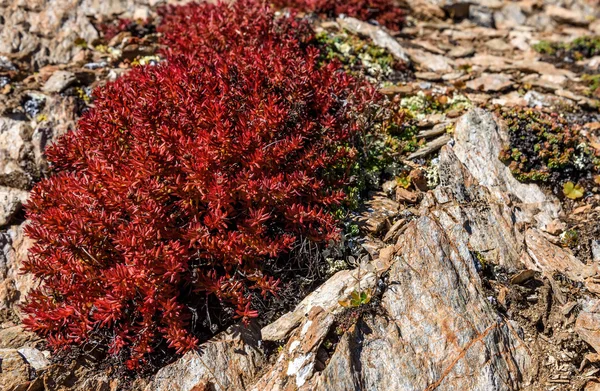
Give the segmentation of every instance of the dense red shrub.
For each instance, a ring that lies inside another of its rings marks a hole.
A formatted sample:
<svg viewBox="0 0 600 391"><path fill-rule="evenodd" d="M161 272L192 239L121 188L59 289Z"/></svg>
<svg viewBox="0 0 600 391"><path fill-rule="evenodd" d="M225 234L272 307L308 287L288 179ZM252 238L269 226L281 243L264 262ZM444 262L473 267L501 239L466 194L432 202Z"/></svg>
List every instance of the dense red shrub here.
<svg viewBox="0 0 600 391"><path fill-rule="evenodd" d="M201 308L210 295L235 308L236 317L246 320L257 315L251 301L252 291L264 295L277 291L277 276L267 275L262 267L266 259L283 255L300 236L320 242L336 236L336 223L329 211L345 197L342 190L357 153L352 143L363 129L361 114L375 95L372 87L343 73L336 64L319 65L319 52L308 44L308 28L289 18L274 21L272 12L253 0L244 0L234 6L202 4L171 9L173 16L164 18L165 43L172 45L166 61L156 66L137 67L121 78L95 91L95 107L84 114L76 130L64 136L46 152L54 174L36 186L27 205L27 234L36 241L24 269L44 282L28 299L26 326L46 337L54 348L89 341L108 345L110 353L124 352L131 357L128 364L133 367L164 338L179 353L196 347L198 340L190 331L190 312ZM291 28L299 28L300 34L295 36ZM188 34L181 42L178 34Z"/></svg>
<svg viewBox="0 0 600 391"><path fill-rule="evenodd" d="M366 21L375 20L381 24L393 30L400 30L404 23L406 15L405 11L395 5L394 0L274 0L273 3L279 7L287 7L307 12L313 12L319 14L324 14L330 17L334 17L343 14Z"/></svg>

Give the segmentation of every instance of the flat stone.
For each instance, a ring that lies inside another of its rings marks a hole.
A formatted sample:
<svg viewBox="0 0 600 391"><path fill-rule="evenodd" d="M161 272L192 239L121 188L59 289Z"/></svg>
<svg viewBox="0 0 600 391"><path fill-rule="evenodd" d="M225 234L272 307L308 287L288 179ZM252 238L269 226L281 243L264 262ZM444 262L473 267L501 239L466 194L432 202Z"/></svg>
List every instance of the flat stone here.
<svg viewBox="0 0 600 391"><path fill-rule="evenodd" d="M530 73L536 73L544 75L564 76L571 80L577 79L577 75L569 70L563 69L558 68L552 64L545 62L541 61L529 60L514 61L510 66L511 69L519 70L523 72Z"/></svg>
<svg viewBox="0 0 600 391"><path fill-rule="evenodd" d="M63 91L77 80L75 76L72 72L64 71L55 71L52 75L46 82L42 88L42 91L49 93L59 93Z"/></svg>
<svg viewBox="0 0 600 391"><path fill-rule="evenodd" d="M554 91L562 88L567 85L568 80L566 76L560 75L555 75L545 74L539 75L535 74L531 74L522 78L520 82L530 84L533 86L539 87L547 90Z"/></svg>
<svg viewBox="0 0 600 391"><path fill-rule="evenodd" d="M459 46L454 48L447 53L449 57L457 58L461 58L470 56L474 54L475 53L475 49L471 46L467 47L461 46Z"/></svg>
<svg viewBox="0 0 600 391"><path fill-rule="evenodd" d="M506 40L502 38L497 38L489 40L485 44L485 46L489 49L496 52L504 52L512 50L512 46L506 42Z"/></svg>
<svg viewBox="0 0 600 391"><path fill-rule="evenodd" d="M418 65L422 69L433 72L442 72L446 73L452 71L454 66L454 62L450 59L444 56L432 54L426 51L418 49L406 49L412 61Z"/></svg>
<svg viewBox="0 0 600 391"><path fill-rule="evenodd" d="M466 83L466 86L471 89L476 91L493 92L499 92L504 91L510 88L513 84L512 80L510 76L505 74L496 74L484 73L483 75L476 79L470 81Z"/></svg>
<svg viewBox="0 0 600 391"><path fill-rule="evenodd" d="M545 7L546 14L556 21L561 23L565 23L578 26L586 26L590 24L590 20L586 18L584 14L574 10L560 7L553 5L549 5Z"/></svg>
<svg viewBox="0 0 600 391"><path fill-rule="evenodd" d="M577 318L575 326L575 332L585 341L598 353L600 352L600 301L593 299L583 301L583 307Z"/></svg>
<svg viewBox="0 0 600 391"><path fill-rule="evenodd" d="M431 81L437 81L442 80L442 76L438 73L430 72L415 72L415 74L414 74L416 78Z"/></svg>
<svg viewBox="0 0 600 391"><path fill-rule="evenodd" d="M528 103L527 100L516 91L512 91L508 93L498 97L492 99L491 102L494 105L506 106L513 107L522 107L527 106Z"/></svg>
<svg viewBox="0 0 600 391"><path fill-rule="evenodd" d="M474 67L479 67L482 71L497 72L502 72L506 70L511 68L510 64L510 60L504 57L486 54L477 54L471 58L465 58L457 60L456 63L457 66L466 65Z"/></svg>

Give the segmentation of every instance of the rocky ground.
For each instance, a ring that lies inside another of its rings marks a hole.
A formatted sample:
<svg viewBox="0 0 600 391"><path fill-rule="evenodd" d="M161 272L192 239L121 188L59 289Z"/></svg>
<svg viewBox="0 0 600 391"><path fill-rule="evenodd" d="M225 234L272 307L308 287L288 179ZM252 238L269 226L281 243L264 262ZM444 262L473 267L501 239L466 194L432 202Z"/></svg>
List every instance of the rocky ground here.
<svg viewBox="0 0 600 391"><path fill-rule="evenodd" d="M331 277L289 312L263 327L232 327L172 364L141 378L124 377L110 365L99 363L93 350L57 359L37 337L22 330L18 305L35 282L18 271L31 243L23 234L24 216L20 208L33 184L45 174L44 147L75 126L77 118L94 103L90 93L95 86L118 77L130 67L159 61L153 20L158 0L77 1L73 0L0 1L0 325L0 383L6 390L430 390L600 390L600 252L598 162L591 160L574 170L546 172L537 166L517 165L523 155L535 160L530 138L539 113L555 114L550 123L541 121L548 150L564 141L561 134L568 131L576 159L600 152L600 37L599 6L592 1L576 0L405 0L410 18L402 32L392 32L355 19L313 20L318 37L330 55L342 61L350 71L367 75L389 99L390 121L381 124L382 137L372 142L373 162L368 171L370 191L357 211L347 216L346 239L359 247L360 260L328 258Z"/></svg>

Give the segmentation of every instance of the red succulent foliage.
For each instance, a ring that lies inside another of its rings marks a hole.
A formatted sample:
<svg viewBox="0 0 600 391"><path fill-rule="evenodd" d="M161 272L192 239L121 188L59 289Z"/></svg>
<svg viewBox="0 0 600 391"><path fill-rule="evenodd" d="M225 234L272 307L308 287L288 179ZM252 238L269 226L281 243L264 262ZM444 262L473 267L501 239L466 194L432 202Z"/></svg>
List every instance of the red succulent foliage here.
<svg viewBox="0 0 600 391"><path fill-rule="evenodd" d="M336 222L329 211L344 198L343 188L357 153L352 144L364 129L362 114L376 94L371 86L344 73L336 64L320 65L318 50L309 45L309 27L290 18L274 19L274 14L257 0L243 0L233 5L193 5L169 9L162 28L167 46L167 61L155 66L136 67L125 76L95 91L95 107L84 114L75 131L68 133L46 151L54 174L35 187L26 208L30 222L25 231L36 242L23 269L41 279L42 285L30 295L24 323L58 348L89 341L105 344L112 355L124 351L130 358L127 365L134 367L164 339L179 353L195 348L198 342L190 328L190 314L212 295L235 309L235 316L245 321L258 315L251 302L252 293L266 295L277 291L277 276L266 275L264 261L284 255L301 236L320 242L336 237Z"/></svg>
<svg viewBox="0 0 600 391"><path fill-rule="evenodd" d="M400 30L405 22L406 12L395 4L393 0L274 0L273 3L279 7L287 7L307 12L313 12L319 14L323 14L332 17L343 14L366 21L375 20L379 23L393 30Z"/></svg>

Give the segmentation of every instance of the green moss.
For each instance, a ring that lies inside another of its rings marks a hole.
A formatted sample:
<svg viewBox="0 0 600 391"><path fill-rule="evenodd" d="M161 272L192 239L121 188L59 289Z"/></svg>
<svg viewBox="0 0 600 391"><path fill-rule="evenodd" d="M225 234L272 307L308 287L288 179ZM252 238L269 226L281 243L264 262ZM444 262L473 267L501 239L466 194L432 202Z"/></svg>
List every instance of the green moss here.
<svg viewBox="0 0 600 391"><path fill-rule="evenodd" d="M591 75L587 74L583 74L581 78L586 84L587 88L587 92L585 92L589 95L593 94L600 86L600 74Z"/></svg>
<svg viewBox="0 0 600 391"><path fill-rule="evenodd" d="M563 118L557 115L548 115L538 110L517 108L513 109L504 108L497 111L507 126L510 142L502 150L499 157L510 169L513 174L519 181L547 183L559 192L563 183L570 181L577 182L589 178L600 170L595 150L588 147L583 136L580 132L579 126L569 123Z"/></svg>
<svg viewBox="0 0 600 391"><path fill-rule="evenodd" d="M584 58L590 58L599 54L600 54L600 37L596 36L583 36L566 43L558 42L541 41L533 45L533 49L542 54L557 57L567 57L576 60L580 60Z"/></svg>
<svg viewBox="0 0 600 391"><path fill-rule="evenodd" d="M345 69L351 72L364 72L368 76L378 78L391 76L396 68L401 65L388 51L356 36L345 33L335 34L329 34L325 32L316 35L316 39L323 52L324 60L330 61L334 58L343 64Z"/></svg>
<svg viewBox="0 0 600 391"><path fill-rule="evenodd" d="M562 246L567 247L573 247L578 244L579 240L579 234L577 230L573 229L568 229L560 235L560 241Z"/></svg>
<svg viewBox="0 0 600 391"><path fill-rule="evenodd" d="M456 110L465 110L472 107L472 103L466 96L459 94L455 94L451 96L430 94L429 95L421 91L414 95L405 97L400 100L400 107L406 110L413 117L419 119L425 117L426 115L438 113L444 113Z"/></svg>
<svg viewBox="0 0 600 391"><path fill-rule="evenodd" d="M543 40L531 46L533 49L538 52L542 54L553 55L555 54L557 50L555 46L556 46L556 44L548 41Z"/></svg>

